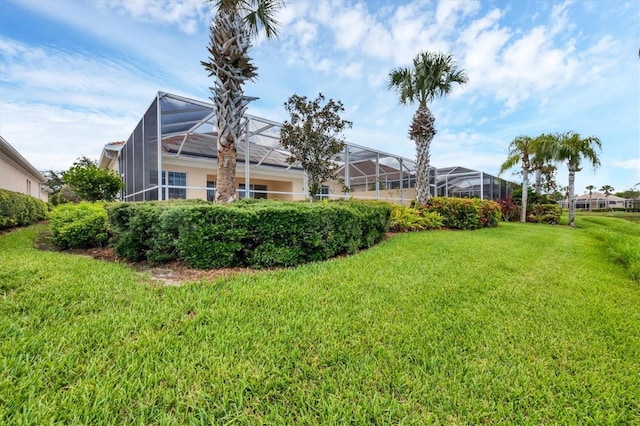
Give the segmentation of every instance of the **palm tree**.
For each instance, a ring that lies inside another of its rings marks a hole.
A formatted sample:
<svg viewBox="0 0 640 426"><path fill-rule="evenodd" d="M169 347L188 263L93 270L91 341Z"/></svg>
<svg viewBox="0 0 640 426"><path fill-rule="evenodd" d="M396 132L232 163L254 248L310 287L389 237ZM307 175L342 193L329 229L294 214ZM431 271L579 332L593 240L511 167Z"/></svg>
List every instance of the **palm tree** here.
<svg viewBox="0 0 640 426"><path fill-rule="evenodd" d="M600 189L604 193L606 202L606 206L607 210L609 208L608 197L614 190L615 192L615 188L610 185L603 185Z"/></svg>
<svg viewBox="0 0 640 426"><path fill-rule="evenodd" d="M553 141L551 148L553 149L554 157L557 161L566 162L568 167L569 175L568 192L569 190L569 220L568 225L575 228L575 207L574 203L575 173L582 170L581 164L583 159L589 161L595 169L600 165L600 162L597 151L601 149L601 140L593 136L583 138L577 133L571 131L561 134L556 134L553 138L547 139Z"/></svg>
<svg viewBox="0 0 640 426"><path fill-rule="evenodd" d="M596 187L592 185L588 185L586 188L589 192L589 211L593 210L592 209L592 192Z"/></svg>
<svg viewBox="0 0 640 426"><path fill-rule="evenodd" d="M395 68L389 74L388 89L395 89L399 96L401 105L418 103L418 108L413 117L409 132L409 138L416 143L416 201L421 204L426 203L429 197L429 187L430 143L437 132L434 125L435 119L426 104L438 97L444 97L452 91L454 83L461 84L467 83L468 78L464 70L458 70L452 55L443 53L421 52L413 60L413 67Z"/></svg>
<svg viewBox="0 0 640 426"><path fill-rule="evenodd" d="M227 203L233 201L235 197L236 145L240 139L242 131L241 123L248 104L253 99L244 95L243 87L244 83L257 77L257 69L251 62L248 52L251 46L251 39L262 29L268 39L277 36L277 23L274 16L284 0L209 0L213 5L216 14L210 27L209 59L200 62L209 73L209 77L215 77L214 87L211 87L213 104L217 122L217 137L218 159L216 198L215 203Z"/></svg>
<svg viewBox="0 0 640 426"><path fill-rule="evenodd" d="M522 168L523 184L522 182L521 222L526 222L526 216L528 193L528 177L533 168L532 158L536 157L541 158L546 156L541 149L542 135L536 138L532 138L528 136L517 136L509 145L509 151L507 160L500 167L499 175L519 164Z"/></svg>
<svg viewBox="0 0 640 426"><path fill-rule="evenodd" d="M534 187L536 195L541 195L542 189L542 178L543 172L547 169L552 166L551 161L550 154L545 152L542 150L538 150L538 152L535 152L531 160L531 164L532 168L535 172L535 180ZM539 137L545 137L543 134Z"/></svg>

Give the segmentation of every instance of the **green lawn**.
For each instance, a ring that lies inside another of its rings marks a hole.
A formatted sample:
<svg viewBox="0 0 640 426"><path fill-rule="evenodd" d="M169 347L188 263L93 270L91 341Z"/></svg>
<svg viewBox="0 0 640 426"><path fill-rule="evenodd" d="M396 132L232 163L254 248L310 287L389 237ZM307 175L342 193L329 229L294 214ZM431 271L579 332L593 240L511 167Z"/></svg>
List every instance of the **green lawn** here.
<svg viewBox="0 0 640 426"><path fill-rule="evenodd" d="M640 286L607 243L609 234L598 235L598 224L578 219L579 228L502 222L498 228L469 231L434 231L398 235L358 255L286 270L270 271L175 287L151 286L127 267L72 255L34 250L33 238L45 228L36 226L0 236L0 424L380 424L640 424Z"/></svg>

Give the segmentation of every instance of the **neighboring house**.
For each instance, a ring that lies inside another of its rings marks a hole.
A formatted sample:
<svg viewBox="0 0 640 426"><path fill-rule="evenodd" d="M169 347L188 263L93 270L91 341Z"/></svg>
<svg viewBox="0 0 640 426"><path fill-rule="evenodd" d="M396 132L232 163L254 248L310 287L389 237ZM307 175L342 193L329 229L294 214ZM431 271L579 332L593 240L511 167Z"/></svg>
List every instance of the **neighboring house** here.
<svg viewBox="0 0 640 426"><path fill-rule="evenodd" d="M579 195L574 198L575 202L575 209L588 210L610 208L625 208L628 203L626 199L613 195L609 195L607 198L604 193L596 192L592 192L591 196L587 193ZM567 199L558 202L562 208L567 208Z"/></svg>
<svg viewBox="0 0 640 426"><path fill-rule="evenodd" d="M212 104L167 93L159 92L127 140L105 144L98 163L99 167L115 170L123 179L125 187L121 197L124 201L135 201L180 198L196 198L213 200L215 195L217 162L217 127ZM243 140L237 146L237 197L300 200L307 197L306 175L299 163L287 164L289 152L280 145L280 123L246 114L244 124ZM343 152L334 159L338 165L338 181L326 183L322 190L323 198L346 198L383 199L408 204L415 196L415 160L353 144L347 143ZM441 195L474 196L491 199L500 198L500 184L506 182L481 172L456 167L448 169L432 169L431 193ZM462 189L455 186L455 177L460 175L460 169L466 177Z"/></svg>
<svg viewBox="0 0 640 426"><path fill-rule="evenodd" d="M0 188L20 193L27 194L46 202L48 201L48 191L44 185L46 180L42 174L32 165L14 148L0 135Z"/></svg>

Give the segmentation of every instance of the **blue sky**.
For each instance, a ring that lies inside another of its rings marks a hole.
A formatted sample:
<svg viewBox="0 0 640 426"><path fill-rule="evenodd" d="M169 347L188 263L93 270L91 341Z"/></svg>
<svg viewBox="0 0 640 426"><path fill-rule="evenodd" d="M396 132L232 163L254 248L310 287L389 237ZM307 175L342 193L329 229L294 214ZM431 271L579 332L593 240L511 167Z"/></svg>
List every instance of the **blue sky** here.
<svg viewBox="0 0 640 426"><path fill-rule="evenodd" d="M544 132L576 131L584 136L597 136L602 140L601 167L595 172L588 166L576 176L576 193L585 193L585 186L610 184L620 191L640 182L640 9L639 1L535 1L311 0L288 0L279 15L280 37L276 40L256 40L251 52L260 75L257 81L246 86L247 95L260 97L249 107L249 113L280 121L287 119L283 104L292 93L314 97L321 91L327 98L340 99L347 108L343 116L354 124L345 136L351 142L414 158L416 149L406 135L415 107L399 105L397 95L387 89L388 72L395 67L408 65L420 50L449 51L469 76L469 84L432 103L438 132L432 144L431 164L437 167L464 166L495 174L506 157L508 143L519 135L535 136ZM212 15L208 5L199 0L1 0L0 5L0 134L38 169L66 170L80 154L97 159L105 142L126 139L159 90L202 100L208 99L212 82L199 62L207 58L208 28ZM567 185L565 166L559 166L559 184Z"/></svg>

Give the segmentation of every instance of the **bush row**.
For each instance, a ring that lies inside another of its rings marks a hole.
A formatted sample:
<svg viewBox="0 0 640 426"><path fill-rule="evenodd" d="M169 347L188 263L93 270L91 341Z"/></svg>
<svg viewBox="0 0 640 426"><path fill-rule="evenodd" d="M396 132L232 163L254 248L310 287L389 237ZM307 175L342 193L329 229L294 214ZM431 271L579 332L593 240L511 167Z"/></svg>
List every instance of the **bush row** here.
<svg viewBox="0 0 640 426"><path fill-rule="evenodd" d="M499 223L501 215L500 204L493 201L474 198L434 197L429 199L428 203L422 207L429 212L435 212L442 216L443 225L448 228L468 230L489 227L495 227Z"/></svg>
<svg viewBox="0 0 640 426"><path fill-rule="evenodd" d="M180 259L184 260L189 266L199 268L216 268L234 266L251 266L256 267L289 266L326 259L344 253L354 253L359 249L369 247L382 239L389 226L391 206L387 203L346 201L329 203L255 202L236 202L229 206L192 203L121 203L108 208L109 223L113 234L112 244L117 254L132 260L147 260L158 262Z"/></svg>
<svg viewBox="0 0 640 426"><path fill-rule="evenodd" d="M640 212L640 207L630 207L626 208L618 207L613 207L611 208L600 208L588 210L589 209L582 209L582 211L601 212L610 212L614 211L623 212Z"/></svg>
<svg viewBox="0 0 640 426"><path fill-rule="evenodd" d="M40 200L28 195L11 191L0 189L0 229L4 229L19 226L29 225L46 218L48 208L46 203Z"/></svg>

